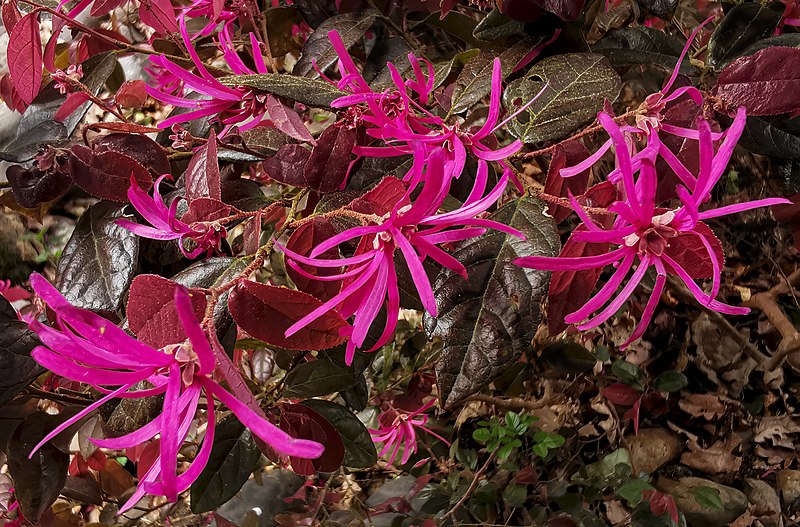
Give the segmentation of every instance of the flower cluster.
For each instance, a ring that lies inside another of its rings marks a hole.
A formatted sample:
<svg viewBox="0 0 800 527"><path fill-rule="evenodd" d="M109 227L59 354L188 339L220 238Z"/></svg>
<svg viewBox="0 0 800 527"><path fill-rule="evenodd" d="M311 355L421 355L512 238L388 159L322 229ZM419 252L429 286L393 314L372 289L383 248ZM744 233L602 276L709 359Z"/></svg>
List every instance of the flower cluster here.
<svg viewBox="0 0 800 527"><path fill-rule="evenodd" d="M227 231L224 226L216 222L195 222L191 224L184 223L176 217L179 199L174 199L168 208L160 192L160 183L170 175L163 175L156 180L152 198L139 186L137 181L132 175L131 184L127 193L131 204L152 226L141 225L126 219L117 220L117 224L141 237L158 240L180 240L179 245L180 249L187 258L195 258L205 252L212 254L219 251L222 240L227 237ZM184 246L185 240L191 240L196 246L190 250Z"/></svg>
<svg viewBox="0 0 800 527"><path fill-rule="evenodd" d="M435 398L413 411L408 411L390 406L380 413L378 417L379 428L369 430L374 442L380 442L384 445L379 455L383 456L390 453L388 463L393 464L402 446L401 464L407 463L412 455L418 451L418 431L422 431L435 437L449 446L451 444L447 440L426 427L429 417L424 413L435 405Z"/></svg>
<svg viewBox="0 0 800 527"><path fill-rule="evenodd" d="M74 307L40 275L33 274L30 281L34 290L55 315L55 324L52 328L29 316L25 322L36 332L43 344L32 351L32 358L59 376L90 385L105 395L64 422L42 439L33 449L31 456L44 444L110 400L118 398L146 398L160 395L164 397L162 413L137 430L116 438L91 440L99 447L119 450L138 446L158 436L160 440L160 450L157 460L140 480L137 490L123 506L122 511L132 508L145 494L165 495L172 502L197 479L208 461L214 437L217 401L228 407L244 425L278 452L294 457L315 458L322 454L324 446L315 442L291 437L257 413L224 388L213 378L216 367L215 352L194 314L189 292L180 286L176 287L174 296L175 308L188 340L156 350L138 341L107 320L89 311ZM178 452L186 439L201 400L205 398L207 422L205 436L193 462L184 472L177 474Z"/></svg>
<svg viewBox="0 0 800 527"><path fill-rule="evenodd" d="M467 278L465 267L439 246L482 235L488 227L522 236L516 230L480 216L501 199L512 172L502 161L521 147L518 140L505 147L493 150L486 144L503 122L499 123L502 74L499 59L493 65L491 99L486 122L476 131L460 129L458 124L451 125L423 108L430 101L433 84L433 68L429 62L409 54L413 77L405 81L392 63L387 64L395 86L379 93L374 91L361 75L338 34L332 30L328 36L339 57L339 67L342 77L336 86L351 93L333 102L333 107L350 109L366 126L366 134L378 141L378 145L356 146L353 152L363 156L385 156L412 155L412 165L405 176L406 192L387 213L366 225L349 229L319 244L307 257L283 248L294 270L313 280L344 281L339 293L290 327L285 334L289 337L330 310L337 310L345 319L354 316L347 347L347 361L351 363L356 350L363 346L368 331L384 304L388 306L386 322L381 336L370 351L381 347L392 338L398 317L400 302L395 265L395 254L398 250L407 265L423 306L431 315L436 316L437 308L431 285L423 264L427 257ZM463 174L468 153L477 159L476 179L471 192L460 208L444 213L439 212L454 180ZM319 258L323 253L352 240L358 240L355 255L345 258L333 259ZM486 193L490 161L501 161L503 173L495 187ZM324 268L346 267L345 272L322 277L303 270L300 264Z"/></svg>

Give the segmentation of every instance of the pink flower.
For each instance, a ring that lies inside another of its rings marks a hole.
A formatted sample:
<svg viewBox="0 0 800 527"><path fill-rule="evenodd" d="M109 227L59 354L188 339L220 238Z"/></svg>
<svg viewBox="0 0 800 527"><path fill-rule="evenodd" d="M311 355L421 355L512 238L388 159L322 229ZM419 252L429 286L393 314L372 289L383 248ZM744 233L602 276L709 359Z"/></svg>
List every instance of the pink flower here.
<svg viewBox="0 0 800 527"><path fill-rule="evenodd" d="M91 440L100 447L118 450L135 447L160 435L160 452L157 460L141 479L135 494L121 507L121 513L132 507L147 493L163 495L172 501L192 484L208 462L214 437L216 400L223 403L257 436L281 453L297 457L317 458L325 448L317 442L293 438L259 415L232 395L212 378L216 366L215 355L203 330L195 317L188 291L180 286L176 288L174 297L176 309L189 340L156 350L134 339L109 321L89 311L74 307L40 275L34 273L30 280L33 289L56 315L56 327L49 327L30 317L26 321L38 335L44 345L34 349L31 355L40 364L60 376L85 383L107 394L56 428L34 447L31 456L45 443L111 399L164 396L163 412L138 430L117 438ZM202 444L192 464L182 474L177 474L178 453L187 436L201 399L206 399L207 428ZM140 382L147 382L153 387L129 391Z"/></svg>
<svg viewBox="0 0 800 527"><path fill-rule="evenodd" d="M422 263L427 257L467 278L466 270L460 262L440 248L439 244L461 241L483 234L487 228L494 228L522 236L518 231L497 222L477 217L499 200L505 190L510 174L507 169L492 191L483 196L488 177L488 168L484 165L479 168L474 188L462 207L447 213L437 214L449 188L440 181L446 177L443 152L436 150L432 155L425 185L412 204L410 199L411 189L395 205L392 211L372 224L349 229L316 246L307 258L279 245L289 259L288 264L301 274L311 279L330 281L343 280L343 287L339 293L287 329L286 336L292 335L327 312L336 309L344 318L354 317L346 352L346 361L351 364L356 350L363 346L368 330L383 305L387 303L387 318L384 330L378 341L369 351L373 351L385 344L393 337L399 314L399 294L394 262L395 251L399 249L408 267L424 308L434 317L438 312L431 285ZM360 237L357 249L353 257L334 259L323 259L318 256L343 243ZM299 264L321 267L347 267L341 274L322 276L308 273Z"/></svg>
<svg viewBox="0 0 800 527"><path fill-rule="evenodd" d="M763 199L702 211L698 207L710 199L712 190L724 172L745 124L745 111L741 108L715 155L711 129L704 120L699 123L700 170L698 175L676 189L682 205L675 209L658 209L655 202L656 179L655 158L657 150L650 145L632 160L620 129L608 114L600 114L600 120L614 143L624 200L613 203L608 210L618 214L611 229L604 229L589 216L575 199L571 198L575 210L582 221L582 229L573 232L571 239L577 242L610 243L619 247L606 254L586 257L549 257L531 256L519 258L514 262L522 266L554 271L575 271L603 267L613 263L616 270L600 291L579 309L564 318L568 324L583 322L576 327L581 330L597 327L617 312L632 294L650 267L656 270L656 282L638 325L622 348L642 336L653 315L669 274L677 275L686 285L698 301L710 308L725 314L747 314L748 308L730 306L715 300L720 287L720 276L723 263L721 245L703 220L789 201L782 198ZM690 248L705 255L688 269L682 265L683 253ZM712 278L711 293L705 292L694 282L698 278ZM632 274L618 295L613 296L632 270ZM658 141L658 134L651 134L651 141ZM640 176L635 180L637 170Z"/></svg>
<svg viewBox="0 0 800 527"><path fill-rule="evenodd" d="M172 176L163 175L156 180L154 187L154 194L152 198L143 190L139 186L135 178L131 176L131 185L127 193L129 200L133 206L152 226L141 225L126 219L119 219L116 223L122 227L142 237L159 240L180 240L179 247L185 256L192 259L197 257L204 252L211 254L220 250L221 240L227 236L227 231L222 225L212 222L196 222L189 225L176 218L177 207L180 200L176 198L167 208L159 188L162 181ZM197 246L189 252L183 245L184 240L192 240Z"/></svg>
<svg viewBox="0 0 800 527"><path fill-rule="evenodd" d="M221 136L235 124L243 131L253 128L261 122L266 112L266 95L242 86L233 87L224 85L208 72L191 43L191 39L186 27L185 18L182 14L179 18L180 31L183 41L199 75L193 74L162 56L151 56L150 60L184 83L184 87L208 98L202 99L193 99L188 97L172 95L160 87L148 87L147 92L161 102L193 110L170 117L159 124L159 128L167 128L176 123L191 121L205 116L224 114L228 116L221 120L226 126ZM229 28L225 25L220 33L220 46L225 61L235 74L268 73L267 68L260 50L260 44L251 32L250 39L256 68L255 72L245 65L235 51L229 32Z"/></svg>
<svg viewBox="0 0 800 527"><path fill-rule="evenodd" d="M422 431L439 439L449 446L451 443L425 426L429 417L423 414L436 403L433 399L413 412L408 412L404 410L395 408L390 406L378 416L379 429L368 429L375 442L381 442L385 445L378 455L383 456L390 452L389 463L393 464L402 445L403 451L401 459L401 464L407 463L411 456L418 451L417 438L417 430Z"/></svg>

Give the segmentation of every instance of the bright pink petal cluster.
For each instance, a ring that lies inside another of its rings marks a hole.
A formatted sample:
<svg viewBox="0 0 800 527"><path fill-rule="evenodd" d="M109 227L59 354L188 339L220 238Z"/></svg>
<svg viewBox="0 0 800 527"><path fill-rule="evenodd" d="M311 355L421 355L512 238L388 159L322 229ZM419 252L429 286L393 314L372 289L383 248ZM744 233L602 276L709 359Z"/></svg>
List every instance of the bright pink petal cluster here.
<svg viewBox="0 0 800 527"><path fill-rule="evenodd" d="M209 459L214 436L216 418L215 409L217 400L227 406L246 427L277 451L290 456L316 459L325 448L317 442L293 438L259 415L230 393L213 379L215 368L215 354L204 331L194 315L189 292L181 287L176 287L174 299L177 313L188 338L185 342L156 350L140 342L109 321L89 311L74 307L40 275L34 273L30 280L33 289L55 314L55 327L50 327L31 317L25 320L44 344L33 350L32 357L41 365L62 377L87 384L106 394L52 431L32 450L31 456L45 443L107 402L116 398L138 398L164 395L163 412L141 428L124 436L107 439L91 439L99 447L117 450L135 447L158 436L160 440L159 457L139 482L136 492L121 508L121 513L132 507L146 494L164 495L172 502L197 479ZM201 400L205 398L207 423L205 436L193 462L184 472L177 474L178 452L186 439ZM151 386L142 389L140 382Z"/></svg>
<svg viewBox="0 0 800 527"><path fill-rule="evenodd" d="M564 318L567 323L579 323L578 329L584 330L597 327L616 313L632 294L651 267L656 270L656 282L640 321L623 348L642 336L653 315L669 274L678 276L702 305L726 314L744 314L750 311L746 308L730 306L715 299L720 287L720 276L723 262L721 245L709 227L701 221L756 208L789 202L782 198L769 198L701 211L700 206L710 200L712 190L723 174L745 126L745 110L740 108L730 128L723 134L724 139L715 153L714 136L707 122L700 120L697 131L700 165L698 176L687 174L677 189L680 206L673 209L658 208L655 197L657 181L655 162L661 143L657 132L649 134L647 147L632 157L622 130L608 114L600 113L599 120L610 137L617 161L611 180L620 182L622 200L614 202L608 209L617 215L611 228L601 226L571 197L572 206L582 221L582 228L574 231L571 240L578 242L611 244L618 247L605 254L585 257L551 257L531 256L519 258L514 262L522 266L554 271L578 271L613 265L616 269L604 286L587 303ZM695 259L693 267L688 269L680 263L687 250L704 255ZM711 293L704 292L694 280L698 278L712 278Z"/></svg>
<svg viewBox="0 0 800 527"><path fill-rule="evenodd" d="M129 200L135 209L151 226L143 225L124 219L117 220L117 224L141 237L158 240L180 240L179 246L185 257L193 259L206 252L210 255L220 250L221 242L227 235L227 230L221 225L211 222L195 222L190 225L179 220L176 216L179 199L174 199L168 208L160 192L160 185L163 180L172 176L163 175L156 180L152 198L139 186L137 180L131 176L131 185L127 193ZM196 246L189 251L184 245L185 240L192 240Z"/></svg>
<svg viewBox="0 0 800 527"><path fill-rule="evenodd" d="M393 464L402 446L403 451L401 459L401 464L407 463L411 456L418 451L418 431L422 431L439 439L449 446L449 441L432 431L426 425L430 416L423 414L435 404L436 400L432 399L413 412L409 412L391 407L382 412L378 415L379 429L369 429L374 442L381 442L384 446L378 455L383 456L391 452L389 459L389 464Z"/></svg>

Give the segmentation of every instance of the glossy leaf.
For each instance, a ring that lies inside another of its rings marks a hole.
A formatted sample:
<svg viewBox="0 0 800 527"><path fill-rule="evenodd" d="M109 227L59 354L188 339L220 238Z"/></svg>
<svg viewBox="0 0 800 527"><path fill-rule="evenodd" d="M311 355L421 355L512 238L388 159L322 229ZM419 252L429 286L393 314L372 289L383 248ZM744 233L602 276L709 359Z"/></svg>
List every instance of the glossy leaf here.
<svg viewBox="0 0 800 527"><path fill-rule="evenodd" d="M8 402L44 371L30 356L30 352L40 343L35 334L29 330L26 324L18 319L14 309L4 297L0 296L0 408Z"/></svg>
<svg viewBox="0 0 800 527"><path fill-rule="evenodd" d="M294 404L284 404L281 416L280 428L295 437L316 441L326 446L322 455L315 459L307 459L290 456L290 460L293 471L299 475L310 476L318 472L332 472L341 467L345 451L343 440L336 428L321 415L309 406Z"/></svg>
<svg viewBox="0 0 800 527"><path fill-rule="evenodd" d="M133 133L111 133L93 141L93 146L96 152L111 151L119 152L133 159L138 163L149 170L151 175L155 177L170 173L170 164L164 149L157 143L145 135L140 135ZM136 127L131 130L123 128L122 132L137 132Z"/></svg>
<svg viewBox="0 0 800 527"><path fill-rule="evenodd" d="M71 304L112 317L119 309L136 271L139 249L139 237L114 223L123 216L120 206L106 202L100 202L89 208L79 220L72 235L64 248L57 268L55 284Z"/></svg>
<svg viewBox="0 0 800 527"><path fill-rule="evenodd" d="M174 302L174 294L177 283L157 275L143 274L135 277L130 287L126 311L129 329L135 334L137 339L157 349L161 348L167 345L183 342L187 337L179 318ZM192 292L191 299L194 312L198 320L202 320L205 310L206 303L205 296L198 292Z"/></svg>
<svg viewBox="0 0 800 527"><path fill-rule="evenodd" d="M221 198L221 178L218 160L216 135L212 129L209 135L208 140L205 144L195 150L184 175L185 183L186 199L190 204L198 198L210 198L218 200Z"/></svg>
<svg viewBox="0 0 800 527"><path fill-rule="evenodd" d="M753 3L744 3L735 6L729 10L717 26L708 43L707 61L713 68L719 68L727 63L731 58L735 57L753 43L770 35L780 22L784 8L783 4L776 2L769 2L765 4Z"/></svg>
<svg viewBox="0 0 800 527"><path fill-rule="evenodd" d="M26 169L18 165L14 165L7 168L6 175L16 200L22 207L33 209L43 203L52 202L65 194L69 189L73 181L68 172L56 171L44 172L35 168L31 169Z"/></svg>
<svg viewBox="0 0 800 527"><path fill-rule="evenodd" d="M337 431L340 435L344 445L344 457L342 462L344 466L352 468L369 468L377 462L377 455L373 441L367 429L357 416L343 406L332 402L320 399L307 399L301 403L317 412L329 422Z"/></svg>
<svg viewBox="0 0 800 527"><path fill-rule="evenodd" d="M524 78L511 82L504 92L504 102L509 111L522 106L532 99L548 83L544 93L519 116L509 124L509 129L513 135L527 143L536 143L564 138L575 129L590 122L602 108L604 100L616 98L620 85L620 78L601 54L565 54L548 58L532 67Z"/></svg>
<svg viewBox="0 0 800 527"><path fill-rule="evenodd" d="M259 90L292 100L310 106L328 108L334 100L347 94L335 86L323 80L307 78L281 74L252 74L248 75L228 76L218 79L221 83L230 86L244 86Z"/></svg>
<svg viewBox="0 0 800 527"><path fill-rule="evenodd" d="M429 337L441 337L443 348L441 358L436 366L437 380L444 408L449 408L481 389L512 365L528 347L541 317L540 302L547 289L550 273L516 266L512 262L517 256L528 255L556 256L559 243L552 218L544 214L544 204L538 200L523 198L500 208L491 218L518 229L528 238L524 241L502 232L491 231L478 238L462 242L452 254L469 269L469 281L448 270L444 270L435 278L434 289L439 315L436 319L425 314L425 326Z"/></svg>
<svg viewBox="0 0 800 527"><path fill-rule="evenodd" d="M191 510L196 514L211 511L226 503L236 495L255 469L261 454L250 431L233 415L229 415L216 426L213 444L209 460L197 480L191 485Z"/></svg>
<svg viewBox="0 0 800 527"><path fill-rule="evenodd" d="M13 84L17 92L28 105L35 99L40 89L42 78L43 59L39 20L40 14L38 10L34 10L21 18L15 25L9 36L7 54L9 70Z"/></svg>
<svg viewBox="0 0 800 527"><path fill-rule="evenodd" d="M658 17L667 18L674 12L678 5L678 0L637 0L637 2L642 8Z"/></svg>
<svg viewBox="0 0 800 527"><path fill-rule="evenodd" d="M335 63L338 57L328 38L328 32L334 30L338 32L345 46L350 49L366 32L371 27L377 16L374 11L360 11L362 12L334 15L326 20L308 37L302 51L302 55L294 67L293 74L299 76L317 78L319 75L314 67L314 63L322 72Z"/></svg>
<svg viewBox="0 0 800 527"><path fill-rule="evenodd" d="M755 116L772 115L800 111L800 101L793 95L800 91L800 70L796 66L800 60L800 49L789 47L773 47L759 51L752 55L739 58L729 64L720 74L713 90L714 95L722 98L732 108L743 106L747 109L748 115Z"/></svg>
<svg viewBox="0 0 800 527"><path fill-rule="evenodd" d="M133 158L119 152L111 151L97 152L80 145L74 145L70 151L70 164L74 181L82 189L96 197L112 201L124 202L128 200L127 194L132 176L136 179L140 187L146 190L152 187L153 179L149 171Z"/></svg>
<svg viewBox="0 0 800 527"><path fill-rule="evenodd" d="M247 333L269 344L292 350L317 350L330 348L347 340L340 334L340 329L348 325L338 313L331 311L322 316L290 337L285 337L285 331L297 321L322 304L319 300L303 292L250 281L239 282L230 295L229 307L235 321Z"/></svg>
<svg viewBox="0 0 800 527"><path fill-rule="evenodd" d="M285 396L303 398L324 396L348 389L356 384L357 380L352 368L341 366L325 359L321 359L310 362L302 363L292 369L287 375L285 382Z"/></svg>
<svg viewBox="0 0 800 527"><path fill-rule="evenodd" d="M337 231L328 219L317 217L305 223L294 231L287 242L287 248L304 256L308 255L315 246L335 235ZM341 281L323 281L311 279L297 272L293 267L286 266L287 273L299 290L309 294L322 301L327 301L338 293L341 288ZM331 275L341 273L341 268L319 268L299 263L300 268L309 273L321 276ZM332 248L319 256L320 258L338 258L338 250Z"/></svg>
<svg viewBox="0 0 800 527"><path fill-rule="evenodd" d="M15 494L23 514L27 520L36 523L45 511L55 502L66 482L70 456L58 448L51 442L44 445L29 459L29 455L34 446L50 431L60 423L61 417L38 412L28 417L18 425L9 442L7 449L9 474L13 477Z"/></svg>

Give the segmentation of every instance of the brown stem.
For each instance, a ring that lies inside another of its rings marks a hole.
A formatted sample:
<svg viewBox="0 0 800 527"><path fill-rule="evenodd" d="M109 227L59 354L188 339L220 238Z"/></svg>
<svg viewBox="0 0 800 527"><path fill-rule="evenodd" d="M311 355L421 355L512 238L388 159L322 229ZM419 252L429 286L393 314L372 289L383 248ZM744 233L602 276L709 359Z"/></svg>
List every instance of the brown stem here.
<svg viewBox="0 0 800 527"><path fill-rule="evenodd" d="M498 450L494 450L482 467L474 474L473 479L470 485L463 496L459 500L440 520L440 524L444 524L445 520L453 516L472 494L476 489L481 477L488 469L490 465L494 460L497 454Z"/></svg>
<svg viewBox="0 0 800 527"><path fill-rule="evenodd" d="M548 405L552 402L553 398L552 388L549 384L545 384L545 392L543 396L536 400L528 400L518 397L502 398L480 393L469 397L466 401L479 401L488 403L496 406L501 409L509 410L511 409L538 410Z"/></svg>

